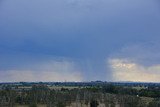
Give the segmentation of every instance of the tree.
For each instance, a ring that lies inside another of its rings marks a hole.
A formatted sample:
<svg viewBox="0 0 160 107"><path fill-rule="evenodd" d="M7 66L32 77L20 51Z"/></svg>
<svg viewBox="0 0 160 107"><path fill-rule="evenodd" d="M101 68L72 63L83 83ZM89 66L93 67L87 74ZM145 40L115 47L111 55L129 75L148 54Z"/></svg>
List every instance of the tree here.
<svg viewBox="0 0 160 107"><path fill-rule="evenodd" d="M90 103L90 107L98 107L99 104L98 101L94 100L93 99Z"/></svg>

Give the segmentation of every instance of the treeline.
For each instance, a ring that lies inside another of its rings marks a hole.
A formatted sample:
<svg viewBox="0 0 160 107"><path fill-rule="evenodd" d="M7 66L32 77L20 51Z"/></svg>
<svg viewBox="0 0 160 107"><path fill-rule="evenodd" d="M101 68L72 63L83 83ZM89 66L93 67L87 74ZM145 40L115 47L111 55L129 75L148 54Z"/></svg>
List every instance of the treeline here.
<svg viewBox="0 0 160 107"><path fill-rule="evenodd" d="M0 91L0 107L16 107L16 105L27 105L30 107L37 107L37 104L44 104L48 107L64 107L68 106L69 107L72 105L72 107L98 107L98 105L105 105L105 107L113 107L117 106L122 107L160 107L160 101L159 97L160 93L159 92L160 90L157 88L150 88L138 90L129 87L115 86L111 84L110 85L102 86L87 87L79 88L72 89L62 88L59 90L50 89L45 85L41 84L39 85L33 85L31 89L27 90L23 89L18 91L10 89L11 88L6 87L6 89ZM138 96L153 97L153 100L149 101L145 101L140 97Z"/></svg>
<svg viewBox="0 0 160 107"><path fill-rule="evenodd" d="M140 90L131 87L119 86L114 85L110 84L108 85L100 86L88 87L87 89L94 92L99 92L108 93L115 94L126 95L130 95L145 97L160 98L160 87L148 87L144 89L145 88L139 89Z"/></svg>
<svg viewBox="0 0 160 107"><path fill-rule="evenodd" d="M160 87L148 87L144 89L143 88L139 90L131 87L119 86L115 86L111 84L110 85L102 86L101 88L97 87L97 90L101 89L103 91L101 92L112 93L116 94L129 95L136 95L144 97L145 97L160 98Z"/></svg>

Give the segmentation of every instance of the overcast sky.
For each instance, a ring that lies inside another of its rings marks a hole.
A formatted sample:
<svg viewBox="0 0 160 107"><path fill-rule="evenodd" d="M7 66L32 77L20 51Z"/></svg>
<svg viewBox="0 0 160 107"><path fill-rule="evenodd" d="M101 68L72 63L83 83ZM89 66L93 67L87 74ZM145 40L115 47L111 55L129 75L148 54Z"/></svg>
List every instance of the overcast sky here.
<svg viewBox="0 0 160 107"><path fill-rule="evenodd" d="M160 0L0 0L0 82L17 81L90 81L94 80L113 81L131 81L154 82L160 82Z"/></svg>

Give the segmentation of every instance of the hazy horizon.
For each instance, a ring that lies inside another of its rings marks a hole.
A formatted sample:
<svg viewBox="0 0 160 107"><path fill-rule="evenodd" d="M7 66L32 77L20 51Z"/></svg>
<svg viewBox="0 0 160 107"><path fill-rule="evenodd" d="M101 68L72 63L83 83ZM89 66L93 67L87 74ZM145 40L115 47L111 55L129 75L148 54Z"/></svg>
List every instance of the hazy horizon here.
<svg viewBox="0 0 160 107"><path fill-rule="evenodd" d="M105 81L122 81L145 82L160 82L160 1L156 0L44 0L37 0L31 1L25 0L0 0L0 82L16 82L25 81L29 82L36 81L61 81L59 82L68 81L94 81L98 80Z"/></svg>

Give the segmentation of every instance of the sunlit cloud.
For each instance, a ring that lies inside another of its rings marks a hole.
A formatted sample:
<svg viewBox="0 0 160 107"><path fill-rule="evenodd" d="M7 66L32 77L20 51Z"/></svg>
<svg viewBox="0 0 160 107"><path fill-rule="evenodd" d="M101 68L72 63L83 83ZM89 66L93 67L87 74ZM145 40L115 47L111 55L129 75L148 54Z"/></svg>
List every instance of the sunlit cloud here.
<svg viewBox="0 0 160 107"><path fill-rule="evenodd" d="M124 59L114 58L115 59L110 59L109 58L108 63L112 72L113 79L116 81L126 81L143 82L159 82L160 80L160 65L144 66L139 64L135 62L133 62L128 59Z"/></svg>

